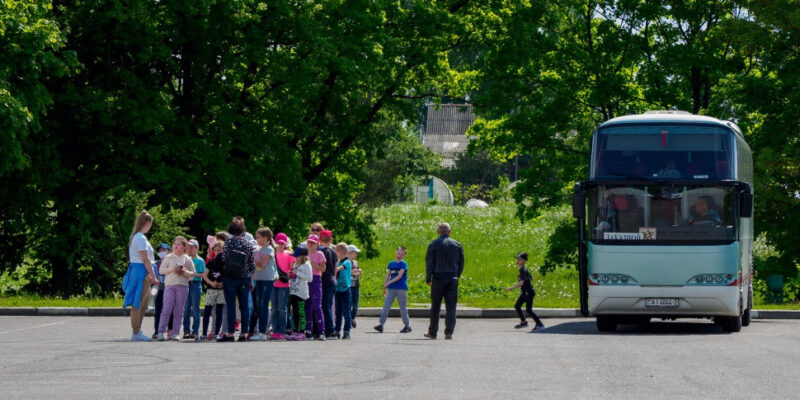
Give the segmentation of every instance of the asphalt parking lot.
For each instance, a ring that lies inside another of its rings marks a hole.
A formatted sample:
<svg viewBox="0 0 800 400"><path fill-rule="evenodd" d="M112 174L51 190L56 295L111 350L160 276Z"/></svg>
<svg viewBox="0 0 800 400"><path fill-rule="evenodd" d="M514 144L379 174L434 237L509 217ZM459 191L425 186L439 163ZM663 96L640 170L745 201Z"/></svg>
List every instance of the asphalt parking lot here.
<svg viewBox="0 0 800 400"><path fill-rule="evenodd" d="M623 326L619 333L597 333L593 319L544 319L547 329L534 333L513 329L514 319L459 319L453 341L423 339L427 321L412 319L413 333L396 333L403 326L399 319L390 319L383 334L373 333L374 318L361 318L351 341L238 343L177 342L131 343L127 317L0 317L0 364L1 398L53 398L64 399L111 398L201 398L224 397L346 399L585 398L601 399L684 398L795 398L800 358L800 320L755 320L740 333L728 334L706 321L655 322L645 326ZM145 333L151 334L152 318L145 318Z"/></svg>

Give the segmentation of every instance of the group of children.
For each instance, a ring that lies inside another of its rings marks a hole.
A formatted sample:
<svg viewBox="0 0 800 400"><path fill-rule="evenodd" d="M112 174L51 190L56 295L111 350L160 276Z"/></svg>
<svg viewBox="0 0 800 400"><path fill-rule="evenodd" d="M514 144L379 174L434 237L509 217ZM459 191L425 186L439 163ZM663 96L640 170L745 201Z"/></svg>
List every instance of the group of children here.
<svg viewBox="0 0 800 400"><path fill-rule="evenodd" d="M259 228L254 237L245 231L244 238L252 245L255 270L251 275L251 293L248 297L249 321L241 321L237 306L236 330L241 330L239 341L350 339L350 329L356 327L361 271L356 260L360 251L357 246L344 243L331 244L332 234L315 223L309 236L295 248L285 233L274 235L269 228ZM199 243L177 235L171 246L163 242L158 249L159 260L152 266L160 284L153 288L155 312L154 340L179 340L179 323L183 322L183 339L224 341L234 333L228 332L222 279L225 268L220 256L230 235L224 231L206 238L209 248L205 260L198 255ZM412 332L408 311L408 266L405 260L406 248L400 245L395 252L395 259L388 264L383 284L384 304L375 331L382 332L392 305L397 301L404 326L400 333ZM521 289L515 308L521 321L515 328L519 329L528 325L521 308L525 303L527 312L535 321L534 331L545 327L532 310L534 292L531 275L526 268L527 253L519 253L516 258L519 270L518 283L504 290ZM334 302L324 302L323 278L326 273L330 275ZM205 305L202 314L202 335L200 331L200 301L205 285ZM213 326L208 329L213 316Z"/></svg>

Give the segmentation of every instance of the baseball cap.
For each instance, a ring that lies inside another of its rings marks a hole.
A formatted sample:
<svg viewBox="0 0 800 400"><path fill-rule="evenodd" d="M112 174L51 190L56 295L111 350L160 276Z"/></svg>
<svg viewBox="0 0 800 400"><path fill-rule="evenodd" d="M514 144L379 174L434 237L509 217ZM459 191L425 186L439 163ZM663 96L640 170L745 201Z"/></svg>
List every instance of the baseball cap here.
<svg viewBox="0 0 800 400"><path fill-rule="evenodd" d="M188 241L188 243L189 245L195 247L199 247L199 243L196 239L192 239Z"/></svg>
<svg viewBox="0 0 800 400"><path fill-rule="evenodd" d="M348 245L348 251L353 252L359 253L361 250L356 247L357 246L350 244L352 245Z"/></svg>
<svg viewBox="0 0 800 400"><path fill-rule="evenodd" d="M307 248L303 247L297 247L292 254L293 257L306 256L308 255L308 251Z"/></svg>
<svg viewBox="0 0 800 400"><path fill-rule="evenodd" d="M320 238L332 238L332 232L329 230L322 230L320 233Z"/></svg>
<svg viewBox="0 0 800 400"><path fill-rule="evenodd" d="M307 239L307 242L310 242L319 243L319 237L316 235L312 235L314 234L310 235L309 235Z"/></svg>
<svg viewBox="0 0 800 400"><path fill-rule="evenodd" d="M166 243L161 243L159 247L159 249L163 249L162 248L167 250L171 250L171 247Z"/></svg>
<svg viewBox="0 0 800 400"><path fill-rule="evenodd" d="M284 244L288 242L288 238L287 235L281 232L282 233L279 233L275 236L274 241L277 243L284 243Z"/></svg>
<svg viewBox="0 0 800 400"><path fill-rule="evenodd" d="M524 252L523 252L516 254L516 258L521 258L525 260L526 262L528 259L528 254Z"/></svg>

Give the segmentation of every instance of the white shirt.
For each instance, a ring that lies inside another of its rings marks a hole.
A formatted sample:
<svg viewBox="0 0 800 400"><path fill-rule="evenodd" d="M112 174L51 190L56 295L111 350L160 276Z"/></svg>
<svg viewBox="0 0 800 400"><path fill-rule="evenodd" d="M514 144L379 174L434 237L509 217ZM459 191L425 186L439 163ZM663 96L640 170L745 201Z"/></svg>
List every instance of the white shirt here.
<svg viewBox="0 0 800 400"><path fill-rule="evenodd" d="M139 251L146 250L151 264L155 264L154 254L154 250L153 248L143 233L139 232L134 235L129 248L129 258L131 263L143 263L143 260L140 255Z"/></svg>

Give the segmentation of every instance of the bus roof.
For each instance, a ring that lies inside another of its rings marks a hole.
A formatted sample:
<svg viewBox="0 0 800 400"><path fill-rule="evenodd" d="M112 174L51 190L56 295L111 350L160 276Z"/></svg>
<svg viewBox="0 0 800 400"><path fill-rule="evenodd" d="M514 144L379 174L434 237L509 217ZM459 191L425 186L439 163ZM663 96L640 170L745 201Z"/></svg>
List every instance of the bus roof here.
<svg viewBox="0 0 800 400"><path fill-rule="evenodd" d="M741 135L741 131L735 123L727 121L723 121L712 117L691 114L686 112L649 112L644 114L631 115L614 118L603 123L598 127L606 127L611 125L622 124L653 123L687 123L710 124L714 124L730 128Z"/></svg>

